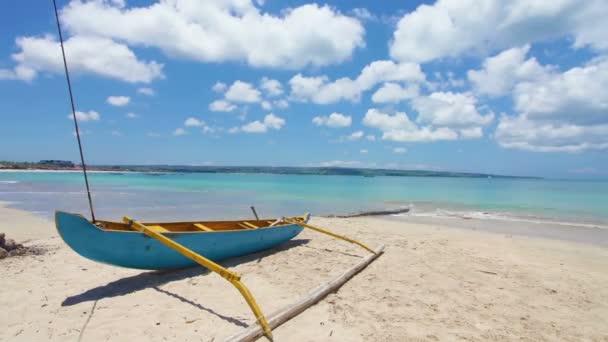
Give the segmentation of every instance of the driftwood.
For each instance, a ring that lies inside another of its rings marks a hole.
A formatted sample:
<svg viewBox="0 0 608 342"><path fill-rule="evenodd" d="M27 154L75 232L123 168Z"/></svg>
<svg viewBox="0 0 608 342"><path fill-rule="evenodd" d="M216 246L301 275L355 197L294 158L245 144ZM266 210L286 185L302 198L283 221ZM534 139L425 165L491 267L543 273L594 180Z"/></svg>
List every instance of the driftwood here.
<svg viewBox="0 0 608 342"><path fill-rule="evenodd" d="M347 281L378 257L384 251L384 244L375 249L377 254L371 254L362 259L361 261L349 269L314 289L295 302L273 313L267 317L268 324L274 329L305 310L322 299L330 293L335 292ZM233 342L253 341L262 336L264 332L258 324L254 323L243 331L229 337L226 341Z"/></svg>
<svg viewBox="0 0 608 342"><path fill-rule="evenodd" d="M381 216L399 214L406 213L410 211L410 207L405 207L407 208L402 208L390 210L372 211L365 211L357 213L344 215L330 215L324 217L333 218L350 218L368 216Z"/></svg>

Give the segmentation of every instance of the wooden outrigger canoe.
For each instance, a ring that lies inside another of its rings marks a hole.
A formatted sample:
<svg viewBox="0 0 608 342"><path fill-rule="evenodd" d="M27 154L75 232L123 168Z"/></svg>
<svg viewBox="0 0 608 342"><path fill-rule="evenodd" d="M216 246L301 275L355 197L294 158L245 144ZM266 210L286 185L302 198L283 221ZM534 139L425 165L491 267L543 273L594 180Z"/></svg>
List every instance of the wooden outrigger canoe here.
<svg viewBox="0 0 608 342"><path fill-rule="evenodd" d="M195 266L197 262L164 246L161 242L135 229L127 223L122 223L96 220L94 224L83 216L57 211L55 217L57 230L64 241L75 251L84 257L99 262L124 267L140 269L171 269ZM197 222L143 223L147 228L165 236L212 261L216 261L248 254L270 248L294 238L303 230L302 226L292 223L281 223L275 219L257 220ZM306 215L292 218L296 222L307 223L310 215Z"/></svg>
<svg viewBox="0 0 608 342"><path fill-rule="evenodd" d="M309 306L346 281L381 253L383 247L374 250L357 241L308 224L311 215L276 219L231 221L157 223L141 223L125 216L122 223L98 220L90 221L81 215L57 211L55 217L57 230L62 238L71 248L84 257L100 262L125 267L143 269L166 269L186 267L198 264L216 273L231 283L242 295L253 312L260 327L259 331L272 340L272 329ZM242 281L240 275L214 262L222 259L244 255L273 247L297 236L305 228L306 228L356 244L372 253L372 255L335 280L331 286L325 285L294 305L271 317L270 323L265 317L252 294ZM240 337L235 340L250 340L258 336L258 331L254 329L246 332L244 337Z"/></svg>

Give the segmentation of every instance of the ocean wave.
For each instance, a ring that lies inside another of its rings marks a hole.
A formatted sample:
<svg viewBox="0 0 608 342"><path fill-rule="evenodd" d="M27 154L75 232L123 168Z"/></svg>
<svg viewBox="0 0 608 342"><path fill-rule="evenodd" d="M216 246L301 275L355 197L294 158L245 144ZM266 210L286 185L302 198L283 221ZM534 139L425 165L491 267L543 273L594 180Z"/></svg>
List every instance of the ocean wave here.
<svg viewBox="0 0 608 342"><path fill-rule="evenodd" d="M497 213L477 211L454 211L442 209L437 209L433 211L422 211L420 212L412 211L406 214L391 215L394 216L405 216L407 215L415 217L433 217L444 218L467 219L490 220L496 220L516 222L521 222L539 224L549 224L587 228L593 228L608 229L608 225L596 223L575 222L567 221L560 221L551 219L544 217L529 216L529 217L508 213Z"/></svg>

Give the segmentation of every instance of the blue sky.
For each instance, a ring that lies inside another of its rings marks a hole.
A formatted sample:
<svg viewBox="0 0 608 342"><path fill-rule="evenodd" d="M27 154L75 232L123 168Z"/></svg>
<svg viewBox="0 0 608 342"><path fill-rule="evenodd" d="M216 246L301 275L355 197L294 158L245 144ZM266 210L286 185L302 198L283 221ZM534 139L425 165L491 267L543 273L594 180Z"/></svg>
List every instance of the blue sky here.
<svg viewBox="0 0 608 342"><path fill-rule="evenodd" d="M608 35L608 4L604 1L567 1L532 4L526 1L471 3L453 0L421 3L377 2L233 1L59 1L60 15L67 38L66 47L88 163L99 164L180 164L215 165L338 166L465 171L553 177L608 177ZM68 97L62 69L51 2L28 0L10 3L0 14L0 160L78 159Z"/></svg>

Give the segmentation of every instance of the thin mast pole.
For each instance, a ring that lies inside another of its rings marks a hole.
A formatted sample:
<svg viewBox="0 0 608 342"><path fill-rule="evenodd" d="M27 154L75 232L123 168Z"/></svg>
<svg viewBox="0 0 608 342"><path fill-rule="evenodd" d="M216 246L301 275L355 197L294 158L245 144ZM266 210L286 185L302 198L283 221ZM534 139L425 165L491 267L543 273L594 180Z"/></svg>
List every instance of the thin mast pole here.
<svg viewBox="0 0 608 342"><path fill-rule="evenodd" d="M94 213L93 204L89 185L87 172L79 130L75 107L72 90L67 63L64 46L62 32L60 22L58 15L56 0L53 0L54 11L55 15L60 42L62 54L65 73L69 94L74 123L79 150L80 156L89 204L92 220L94 222L96 221Z"/></svg>

